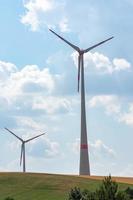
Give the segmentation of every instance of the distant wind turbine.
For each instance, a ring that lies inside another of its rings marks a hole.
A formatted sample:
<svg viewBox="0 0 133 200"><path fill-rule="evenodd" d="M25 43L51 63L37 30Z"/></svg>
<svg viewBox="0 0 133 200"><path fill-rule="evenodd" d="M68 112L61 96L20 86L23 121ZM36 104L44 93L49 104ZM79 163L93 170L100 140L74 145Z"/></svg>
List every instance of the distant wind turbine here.
<svg viewBox="0 0 133 200"><path fill-rule="evenodd" d="M79 174L82 175L90 175L90 166L89 162L88 147L87 133L86 118L85 100L85 91L84 74L84 53L86 53L100 45L114 38L112 37L111 37L105 40L90 47L84 50L71 43L67 40L62 37L53 31L54 30L49 29L50 31L66 43L70 46L75 50L77 51L79 55L78 58L78 91L79 93L80 77L80 72L81 74L81 131L80 148L80 165Z"/></svg>
<svg viewBox="0 0 133 200"><path fill-rule="evenodd" d="M20 163L20 167L22 163L22 158L23 160L23 172L26 172L25 155L25 144L31 141L32 140L33 140L45 134L45 133L38 135L27 140L24 140L18 136L10 130L7 128L4 129L6 130L16 137L16 138L20 140L22 144L21 143L21 148Z"/></svg>

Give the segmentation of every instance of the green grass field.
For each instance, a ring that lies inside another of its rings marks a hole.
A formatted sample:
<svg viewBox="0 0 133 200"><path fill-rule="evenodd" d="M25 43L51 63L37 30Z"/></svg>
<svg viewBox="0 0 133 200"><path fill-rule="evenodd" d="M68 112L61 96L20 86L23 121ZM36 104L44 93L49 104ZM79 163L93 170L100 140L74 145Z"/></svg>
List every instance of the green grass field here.
<svg viewBox="0 0 133 200"><path fill-rule="evenodd" d="M101 182L102 181L96 180L92 180L90 179L73 176L61 175L41 174L33 173L24 173L26 174L20 173L0 173L0 200L5 200L3 199L9 196L12 197L16 200L66 200L68 195L69 190L74 187L77 186L81 188L87 188L90 190L94 190L98 187ZM129 185L127 184L121 184L123 183L119 184L120 189L124 189Z"/></svg>

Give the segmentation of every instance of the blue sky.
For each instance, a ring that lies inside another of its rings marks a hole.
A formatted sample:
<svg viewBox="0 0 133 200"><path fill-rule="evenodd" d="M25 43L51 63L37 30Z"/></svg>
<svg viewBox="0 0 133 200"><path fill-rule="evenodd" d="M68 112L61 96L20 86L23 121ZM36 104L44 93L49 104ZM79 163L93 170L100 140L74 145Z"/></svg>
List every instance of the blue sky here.
<svg viewBox="0 0 133 200"><path fill-rule="evenodd" d="M80 111L80 96L77 92L77 54L68 46L53 35L47 28L51 28L75 44L82 48L86 48L109 37L114 36L114 39L90 52L85 55L86 106L89 149L90 157L91 173L98 175L107 175L109 174L121 176L133 176L133 162L132 153L133 149L132 145L133 137L133 99L132 95L133 83L133 70L132 65L133 61L132 52L133 52L132 39L133 4L132 0L111 0L107 1L89 0L80 1L62 0L14 0L12 3L6 0L1 2L0 11L0 101L0 127L1 137L0 144L1 148L0 155L0 171L21 171L19 164L20 148L20 142L2 128L6 126L20 136L27 138L45 131L48 133L43 137L26 145L26 156L27 170L40 172L78 174L79 162Z"/></svg>

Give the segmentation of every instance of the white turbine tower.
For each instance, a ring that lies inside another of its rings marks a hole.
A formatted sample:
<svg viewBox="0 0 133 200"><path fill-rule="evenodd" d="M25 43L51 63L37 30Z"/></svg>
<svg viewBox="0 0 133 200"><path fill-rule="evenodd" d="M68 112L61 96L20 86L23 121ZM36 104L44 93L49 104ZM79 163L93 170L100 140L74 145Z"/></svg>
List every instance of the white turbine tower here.
<svg viewBox="0 0 133 200"><path fill-rule="evenodd" d="M16 138L20 140L22 144L21 143L21 148L20 163L20 167L22 163L22 158L23 160L23 172L26 172L25 155L25 144L31 141L32 140L37 138L45 134L45 133L38 135L27 140L24 140L11 131L7 128L4 129L6 130L16 137Z"/></svg>
<svg viewBox="0 0 133 200"><path fill-rule="evenodd" d="M79 93L80 75L81 72L81 130L80 147L80 163L79 174L82 175L90 175L90 166L89 162L88 147L87 133L86 118L85 98L85 91L84 74L84 53L86 53L98 46L112 39L114 37L111 37L105 40L90 47L84 50L81 49L75 45L71 43L56 33L50 29L49 29L50 31L66 43L73 48L73 49L77 51L79 55L78 58L78 91Z"/></svg>

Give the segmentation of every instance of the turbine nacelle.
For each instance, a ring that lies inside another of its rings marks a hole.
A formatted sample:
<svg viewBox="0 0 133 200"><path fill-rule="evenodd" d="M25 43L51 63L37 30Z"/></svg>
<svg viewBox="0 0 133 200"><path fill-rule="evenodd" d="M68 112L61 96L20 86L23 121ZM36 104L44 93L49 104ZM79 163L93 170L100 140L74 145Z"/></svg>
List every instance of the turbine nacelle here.
<svg viewBox="0 0 133 200"><path fill-rule="evenodd" d="M83 55L84 54L84 50L82 49L80 49L79 53L78 51L79 55Z"/></svg>

